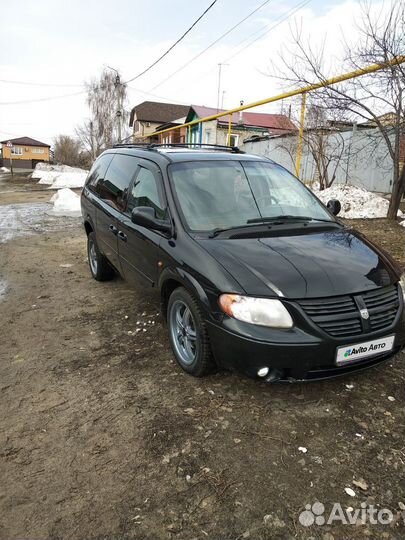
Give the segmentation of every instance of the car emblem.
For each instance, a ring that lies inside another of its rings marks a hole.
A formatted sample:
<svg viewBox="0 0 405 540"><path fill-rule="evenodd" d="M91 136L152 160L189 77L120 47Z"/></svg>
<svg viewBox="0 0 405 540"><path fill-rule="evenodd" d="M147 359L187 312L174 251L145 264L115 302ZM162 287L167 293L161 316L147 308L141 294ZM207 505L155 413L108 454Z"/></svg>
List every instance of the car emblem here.
<svg viewBox="0 0 405 540"><path fill-rule="evenodd" d="M369 319L369 313L367 309L361 309L360 312L362 318L366 320Z"/></svg>

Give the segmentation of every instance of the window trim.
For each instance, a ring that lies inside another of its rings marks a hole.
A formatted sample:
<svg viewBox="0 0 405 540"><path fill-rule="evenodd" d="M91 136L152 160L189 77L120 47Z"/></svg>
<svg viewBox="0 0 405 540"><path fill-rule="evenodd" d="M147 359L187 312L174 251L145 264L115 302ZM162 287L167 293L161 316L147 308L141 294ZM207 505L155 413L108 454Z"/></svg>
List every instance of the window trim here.
<svg viewBox="0 0 405 540"><path fill-rule="evenodd" d="M11 150L10 151L11 155L20 156L22 156L24 152L23 148L19 146L12 146ZM16 151L17 149L18 151L18 152Z"/></svg>

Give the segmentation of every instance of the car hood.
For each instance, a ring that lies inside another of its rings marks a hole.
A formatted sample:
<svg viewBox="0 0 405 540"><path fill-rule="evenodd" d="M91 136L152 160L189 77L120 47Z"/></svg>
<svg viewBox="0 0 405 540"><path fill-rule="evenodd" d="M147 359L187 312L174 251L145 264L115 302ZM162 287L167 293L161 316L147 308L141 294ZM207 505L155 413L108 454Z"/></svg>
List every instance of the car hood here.
<svg viewBox="0 0 405 540"><path fill-rule="evenodd" d="M238 282L247 294L260 296L275 295L291 298L315 298L356 293L392 284L398 280L398 273L394 263L387 254L374 246L357 232L343 228L301 234L298 230L284 235L249 238L226 238L196 239Z"/></svg>

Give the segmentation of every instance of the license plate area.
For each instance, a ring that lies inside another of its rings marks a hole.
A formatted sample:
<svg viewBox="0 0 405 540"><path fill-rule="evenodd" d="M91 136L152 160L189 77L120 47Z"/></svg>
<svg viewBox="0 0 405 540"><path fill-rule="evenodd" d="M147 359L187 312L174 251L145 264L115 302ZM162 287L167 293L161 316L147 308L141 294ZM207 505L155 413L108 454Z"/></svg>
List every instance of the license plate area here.
<svg viewBox="0 0 405 540"><path fill-rule="evenodd" d="M394 346L395 334L387 337L371 340L364 342L342 346L337 348L336 353L336 366L344 365L364 359L386 353L392 350Z"/></svg>

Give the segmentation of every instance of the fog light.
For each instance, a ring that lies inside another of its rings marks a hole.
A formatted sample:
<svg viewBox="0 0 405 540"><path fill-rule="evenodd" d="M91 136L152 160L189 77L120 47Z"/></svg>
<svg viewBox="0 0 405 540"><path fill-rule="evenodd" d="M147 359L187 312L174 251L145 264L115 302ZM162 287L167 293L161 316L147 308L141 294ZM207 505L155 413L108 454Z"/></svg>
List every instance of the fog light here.
<svg viewBox="0 0 405 540"><path fill-rule="evenodd" d="M267 367L263 367L258 370L257 375L260 377L266 377L269 372L269 368Z"/></svg>

